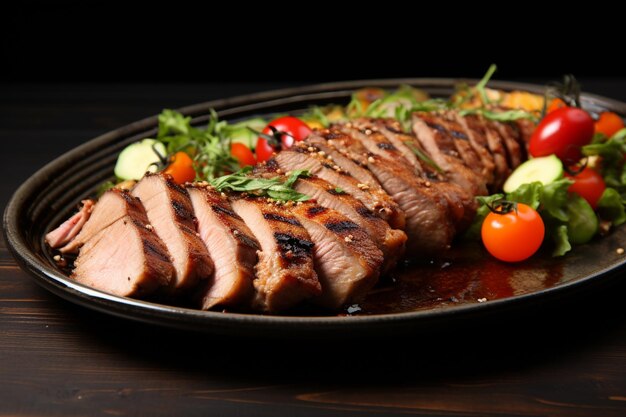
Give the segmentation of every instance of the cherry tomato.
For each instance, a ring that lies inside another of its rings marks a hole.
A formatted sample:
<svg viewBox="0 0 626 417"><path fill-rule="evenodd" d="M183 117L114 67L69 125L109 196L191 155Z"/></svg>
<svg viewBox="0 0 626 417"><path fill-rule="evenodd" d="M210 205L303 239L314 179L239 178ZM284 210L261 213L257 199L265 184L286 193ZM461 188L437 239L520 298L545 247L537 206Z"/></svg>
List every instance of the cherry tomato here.
<svg viewBox="0 0 626 417"><path fill-rule="evenodd" d="M484 245L491 255L500 260L508 262L518 262L527 259L537 251L542 244L545 232L543 220L536 210L523 203L517 203L517 208L505 214L489 213L482 224L481 234Z"/></svg>
<svg viewBox="0 0 626 417"><path fill-rule="evenodd" d="M624 122L620 116L615 113L611 112L601 112L599 118L595 123L595 133L601 133L609 137L613 136L615 133L624 128Z"/></svg>
<svg viewBox="0 0 626 417"><path fill-rule="evenodd" d="M232 156L238 160L240 167L250 166L255 165L256 161L255 157L253 153L245 144L236 142L231 144L231 152Z"/></svg>
<svg viewBox="0 0 626 417"><path fill-rule="evenodd" d="M529 148L531 155L535 157L546 156L554 154L566 163L572 163L578 161L581 157L580 148L588 143L592 140L594 133L594 122L590 115L585 111L579 108L571 107L564 107L555 110L545 116L543 120L537 126L530 139Z"/></svg>
<svg viewBox="0 0 626 417"><path fill-rule="evenodd" d="M547 108L546 113L550 113L558 109L563 107L567 107L567 105L562 99L558 98L553 98L555 99L552 99Z"/></svg>
<svg viewBox="0 0 626 417"><path fill-rule="evenodd" d="M186 152L179 151L172 156L170 160L170 164L165 168L163 172L172 176L176 183L181 184L192 181L196 178L196 174L191 157Z"/></svg>
<svg viewBox="0 0 626 417"><path fill-rule="evenodd" d="M256 148L257 160L261 162L268 160L274 152L280 148L285 149L291 147L295 141L303 141L312 131L306 123L295 117L291 116L285 116L272 121L263 129L262 133L276 138L276 145L268 143L267 139L260 137L257 140Z"/></svg>
<svg viewBox="0 0 626 417"><path fill-rule="evenodd" d="M587 167L574 176L567 174L565 176L575 181L569 188L569 191L579 194L582 197L590 204L593 209L596 209L598 202L605 190L606 186L602 176L592 168Z"/></svg>

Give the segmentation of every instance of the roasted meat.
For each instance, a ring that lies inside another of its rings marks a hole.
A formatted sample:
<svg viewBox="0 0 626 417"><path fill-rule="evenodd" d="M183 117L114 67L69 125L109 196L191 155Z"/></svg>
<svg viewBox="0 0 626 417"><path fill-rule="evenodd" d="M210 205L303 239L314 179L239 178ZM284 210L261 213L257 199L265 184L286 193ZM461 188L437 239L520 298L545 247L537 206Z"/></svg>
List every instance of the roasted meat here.
<svg viewBox="0 0 626 417"><path fill-rule="evenodd" d="M200 236L206 245L215 267L214 275L200 288L199 293L202 309L209 309L215 306L233 307L238 306L249 307L254 293L253 283L254 275L254 268L257 262L257 251L260 250L260 245L240 216L234 212L225 194L221 194L207 184L198 184L188 187L188 190L198 224L198 229Z"/></svg>
<svg viewBox="0 0 626 417"><path fill-rule="evenodd" d="M213 273L213 264L206 247L196 231L196 225L194 221L194 214L189 195L185 189L174 182L171 176L160 174L152 174L148 173L136 184L131 193L140 200L146 211L149 220L157 234L164 243L171 257L177 275L172 285L172 290L179 291L195 288L199 281L207 279Z"/></svg>
<svg viewBox="0 0 626 417"><path fill-rule="evenodd" d="M170 257L164 244L154 231L140 202L125 191L112 190L105 193L95 207L93 215L85 225L86 229L92 221L102 225L101 213L112 212L105 206L114 205L118 209L124 206L124 215L103 227L90 227L89 230L99 229L81 248L80 253L76 261L72 277L81 283L116 295L140 298L148 295L160 288L168 288L175 274Z"/></svg>

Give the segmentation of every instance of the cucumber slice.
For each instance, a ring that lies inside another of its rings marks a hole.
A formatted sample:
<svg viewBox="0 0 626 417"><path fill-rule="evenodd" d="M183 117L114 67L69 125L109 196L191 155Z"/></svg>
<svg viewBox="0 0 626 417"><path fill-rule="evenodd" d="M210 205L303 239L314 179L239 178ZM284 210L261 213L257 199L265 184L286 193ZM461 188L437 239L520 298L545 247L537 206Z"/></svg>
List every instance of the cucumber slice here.
<svg viewBox="0 0 626 417"><path fill-rule="evenodd" d="M267 123L264 119L258 118L255 118L247 120L231 125L227 126L226 136L227 135L232 143L242 143L253 150L256 145L257 137L249 128L251 128L259 132L263 130Z"/></svg>
<svg viewBox="0 0 626 417"><path fill-rule="evenodd" d="M159 155L155 152L155 148L162 156L166 155L166 148L162 143L152 139L144 139L144 140L130 144L119 154L114 171L115 175L119 178L125 180L138 180L142 178L147 171L152 172L156 172L157 168L154 164L160 161Z"/></svg>
<svg viewBox="0 0 626 417"><path fill-rule="evenodd" d="M563 176L563 163L554 155L531 159L518 166L508 178L504 184L503 188L504 192L509 193L514 191L523 184L535 182L540 182L545 185L549 184L559 179Z"/></svg>

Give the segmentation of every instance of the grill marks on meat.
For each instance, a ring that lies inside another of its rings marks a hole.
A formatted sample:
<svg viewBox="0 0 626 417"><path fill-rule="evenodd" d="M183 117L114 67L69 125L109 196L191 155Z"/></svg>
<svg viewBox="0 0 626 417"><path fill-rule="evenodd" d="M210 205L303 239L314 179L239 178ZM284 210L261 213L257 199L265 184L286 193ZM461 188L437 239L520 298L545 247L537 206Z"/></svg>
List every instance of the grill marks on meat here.
<svg viewBox="0 0 626 417"><path fill-rule="evenodd" d="M333 137L332 144L344 154L365 165L384 189L400 207L406 216L406 225L404 229L408 237L407 249L411 254L429 255L438 253L448 248L456 230L454 223L455 219L450 211L445 197L440 193L433 192L428 182L416 176L408 164L393 162L380 156L390 148L377 146L381 144L389 144L382 134L373 132L369 135L356 131L347 125L343 130L343 135L334 135L332 131L328 135ZM377 148L377 154L372 153Z"/></svg>
<svg viewBox="0 0 626 417"><path fill-rule="evenodd" d="M295 169L308 169L314 176L300 179L293 185L296 190L311 197L309 202L278 204L266 199L240 194L227 196L204 183L180 187L163 175L146 175L132 192L142 200L118 190L105 193L86 218L87 207L47 236L50 245L57 247L66 243L61 252L80 252L73 275L80 282L118 295L145 297L158 290L193 288L203 310L219 307L253 308L269 312L286 310L305 300L332 309L357 300L374 286L380 275L391 269L407 250L414 256L437 255L448 248L453 238L471 222L476 208L474 195L497 190L510 171L526 157L525 146L529 125L493 122L476 115L462 116L452 110L435 113L415 113L412 122L413 134L403 132L396 120L363 118L312 133L306 140L278 153L273 159L256 167L252 175L273 178ZM84 220L83 228L73 226Z"/></svg>
<svg viewBox="0 0 626 417"><path fill-rule="evenodd" d="M165 244L171 257L176 274L176 278L172 286L173 290L180 291L196 287L199 281L207 279L213 272L213 264L205 245L196 232L196 225L194 221L194 213L189 195L184 188L176 184L169 175L155 174L147 174L136 185L132 191L132 195L139 198L146 211L149 220L158 235Z"/></svg>
<svg viewBox="0 0 626 417"><path fill-rule="evenodd" d="M253 296L254 268L257 262L257 252L260 248L259 243L241 217L233 211L232 207L226 196L218 192L213 187L197 185L188 187L188 190L197 220L199 234L206 246L215 266L215 272L199 291L199 296L201 303L201 308L207 310L215 306L249 306Z"/></svg>
<svg viewBox="0 0 626 417"><path fill-rule="evenodd" d="M265 198L247 198L241 196L232 200L232 206L235 212L245 221L260 244L261 249L258 253L259 260L255 268L256 278L253 283L256 292L253 302L255 307L265 311L273 312L287 309L304 300L321 295L322 289L313 265L313 248L314 244L306 230L285 206L279 206L269 203Z"/></svg>
<svg viewBox="0 0 626 417"><path fill-rule="evenodd" d="M365 230L345 216L334 210L311 203L305 203L292 207L292 213L305 228L315 243L313 251L315 270L322 286L322 295L315 298L314 302L325 307L335 309L348 302L353 302L363 297L376 283L380 274L380 268L383 262L383 254L369 237Z"/></svg>
<svg viewBox="0 0 626 417"><path fill-rule="evenodd" d="M92 222L99 222L98 226L103 224L98 211L104 212L108 204L126 208L123 215L104 227L94 227L90 230L100 229L82 246L71 277L81 283L116 295L140 298L147 296L160 288L169 286L175 275L166 247L150 225L146 214L139 201L124 191L112 190L105 193L95 207L93 215L85 226Z"/></svg>
<svg viewBox="0 0 626 417"><path fill-rule="evenodd" d="M464 189L469 190L472 195L482 195L487 193L485 179L477 176L473 170L467 167L466 163L459 152L455 142L463 139L455 139L447 130L440 119L431 113L416 113L413 117L413 131L417 139L437 165L446 172L447 178L452 182L457 184Z"/></svg>
<svg viewBox="0 0 626 417"><path fill-rule="evenodd" d="M397 204L383 190L370 189L370 184L360 182L349 173L353 166L348 167L339 165L340 161L334 159L329 155L321 155L322 150L307 141L298 143L291 148L280 152L276 155L275 160L284 171L289 171L297 169L305 169L325 180L346 191L362 202L368 209L383 219L388 221L393 228L402 228L405 222L404 213L399 209Z"/></svg>
<svg viewBox="0 0 626 417"><path fill-rule="evenodd" d="M407 237L403 231L398 229L392 229L389 224L377 216L357 199L345 191L337 192L336 187L332 184L318 177L300 178L294 186L297 191L309 196L322 206L335 210L342 214L365 230L383 254L384 258L382 269L383 274L395 266L397 262L404 254Z"/></svg>

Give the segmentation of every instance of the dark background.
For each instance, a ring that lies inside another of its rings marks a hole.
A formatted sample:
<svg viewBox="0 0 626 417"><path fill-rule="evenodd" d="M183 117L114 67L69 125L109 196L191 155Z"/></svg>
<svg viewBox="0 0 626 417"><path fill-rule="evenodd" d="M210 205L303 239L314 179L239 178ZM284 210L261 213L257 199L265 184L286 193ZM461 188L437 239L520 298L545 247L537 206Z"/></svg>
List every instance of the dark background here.
<svg viewBox="0 0 626 417"><path fill-rule="evenodd" d="M398 3L346 6L345 12L336 9L333 4L297 2L283 5L227 3L206 3L206 10L184 2L136 5L111 1L65 2L43 5L25 1L13 6L4 6L0 28L2 47L1 79L6 82L309 82L386 77L440 77L457 76L479 78L493 61L499 65L498 79L558 78L565 73L573 73L581 78L623 77L620 14L606 7L584 7L564 6L555 12L527 3L468 4L469 11L453 4L415 3L415 10Z"/></svg>

